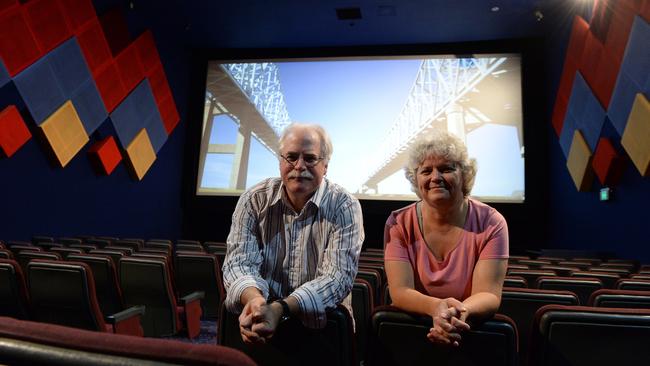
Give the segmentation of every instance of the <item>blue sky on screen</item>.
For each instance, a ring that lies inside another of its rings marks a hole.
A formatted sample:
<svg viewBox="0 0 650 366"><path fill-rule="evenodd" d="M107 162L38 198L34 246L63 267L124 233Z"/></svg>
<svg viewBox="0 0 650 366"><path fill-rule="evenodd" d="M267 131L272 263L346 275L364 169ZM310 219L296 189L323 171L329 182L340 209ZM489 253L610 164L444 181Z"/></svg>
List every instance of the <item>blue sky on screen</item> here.
<svg viewBox="0 0 650 366"><path fill-rule="evenodd" d="M378 154L377 149L402 110L413 85L422 61L418 59L387 60L292 62L277 62L281 85L290 118L294 121L321 124L329 133L333 141L334 151L327 175L329 179L342 185L352 192L357 192L372 167L368 163L372 154ZM510 195L514 192L523 191L524 164L520 152L517 129L512 126L488 124L469 133L467 139L470 156L478 158L479 168L473 195L482 196ZM246 187L250 186L265 178L279 175L277 158L253 138L251 148ZM227 187L231 168L224 158L207 160L202 186L217 187ZM235 143L237 124L227 117L218 117L210 139L210 143ZM379 193L410 194L410 187L401 170L379 184ZM206 177L221 174L224 178Z"/></svg>

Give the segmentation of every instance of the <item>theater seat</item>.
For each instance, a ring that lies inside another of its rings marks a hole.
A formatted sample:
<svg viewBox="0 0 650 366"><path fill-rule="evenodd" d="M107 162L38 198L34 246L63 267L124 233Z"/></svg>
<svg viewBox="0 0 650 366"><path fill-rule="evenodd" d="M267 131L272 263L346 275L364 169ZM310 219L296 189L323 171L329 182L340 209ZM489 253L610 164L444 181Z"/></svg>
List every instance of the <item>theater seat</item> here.
<svg viewBox="0 0 650 366"><path fill-rule="evenodd" d="M22 270L16 261L9 259L0 259L0 316L6 316L21 319L29 319L29 298L24 275Z"/></svg>
<svg viewBox="0 0 650 366"><path fill-rule="evenodd" d="M355 334L357 354L357 360L363 360L365 356L367 335L370 316L374 308L374 295L372 286L365 280L360 278L355 278L352 290L352 301L353 315L355 322Z"/></svg>
<svg viewBox="0 0 650 366"><path fill-rule="evenodd" d="M619 308L643 308L650 309L650 292L646 291L617 290L611 289L603 289L593 293L589 301L589 305L596 307Z"/></svg>
<svg viewBox="0 0 650 366"><path fill-rule="evenodd" d="M222 346L192 344L169 340L153 339L95 332L57 325L0 317L0 364L15 365L55 365L78 366L95 365L104 366L127 365L194 365L255 366L254 362L242 352Z"/></svg>
<svg viewBox="0 0 650 366"><path fill-rule="evenodd" d="M76 261L85 263L91 268L96 290L97 298L100 308L104 314L109 314L116 313L125 309L116 269L112 259L108 255L90 254L77 254L71 255L66 259L72 261Z"/></svg>
<svg viewBox="0 0 650 366"><path fill-rule="evenodd" d="M32 319L37 321L74 327L82 329L142 336L143 332L140 323L140 316L144 311L143 307L134 307L115 314L106 314L106 319L99 307L96 296L94 280L89 266L81 262L66 262L36 259L31 261L27 265L27 285L32 312Z"/></svg>
<svg viewBox="0 0 650 366"><path fill-rule="evenodd" d="M570 291L576 294L580 301L579 305L587 305L590 297L593 292L604 287L602 282L599 278L579 277L541 277L537 279L537 288L544 290L549 290Z"/></svg>
<svg viewBox="0 0 650 366"><path fill-rule="evenodd" d="M391 306L376 307L372 317L368 351L364 365L368 366L389 365L421 365L425 366L438 365L495 365L518 366L518 339L516 327L513 321L506 316L496 314L494 318L479 324L473 324L472 330L463 334L461 343L459 347L446 346L431 343L426 336L432 326L432 319L429 317L410 314Z"/></svg>
<svg viewBox="0 0 650 366"><path fill-rule="evenodd" d="M175 280L180 297L185 296L197 291L204 292L205 297L201 302L203 317L211 319L218 318L220 305L225 297L223 286L220 263L216 256L211 254L195 252L196 253L177 253L174 258L176 262L175 267L176 275Z"/></svg>
<svg viewBox="0 0 650 366"><path fill-rule="evenodd" d="M520 356L525 359L528 349L529 336L536 311L541 307L548 304L578 305L579 301L577 295L569 291L561 291L530 289L504 288L502 292L501 304L498 312L508 316L513 319L518 329Z"/></svg>
<svg viewBox="0 0 650 366"><path fill-rule="evenodd" d="M548 305L540 308L536 315L531 339L530 366L567 366L622 365L650 365L650 349L647 344L650 337L650 309L640 309L598 308L579 306Z"/></svg>
<svg viewBox="0 0 650 366"><path fill-rule="evenodd" d="M119 277L124 301L126 306L146 305L146 311L142 319L145 337L157 337L175 335L183 330L187 331L188 338L195 338L200 332L200 324L201 310L200 301L205 295L201 292L195 292L184 297L177 299L176 292L171 279L171 272L166 261L158 258L124 257L119 260Z"/></svg>
<svg viewBox="0 0 650 366"><path fill-rule="evenodd" d="M304 327L299 320L292 318L280 324L270 341L262 345L248 345L243 343L239 330L238 315L229 313L222 304L219 318L218 333L218 340L219 344L241 350L249 356L260 365L287 365L296 366L300 365L357 366L355 354L355 341L352 326L352 318L346 308L340 305L336 308L327 312L327 326L321 330L314 330Z"/></svg>

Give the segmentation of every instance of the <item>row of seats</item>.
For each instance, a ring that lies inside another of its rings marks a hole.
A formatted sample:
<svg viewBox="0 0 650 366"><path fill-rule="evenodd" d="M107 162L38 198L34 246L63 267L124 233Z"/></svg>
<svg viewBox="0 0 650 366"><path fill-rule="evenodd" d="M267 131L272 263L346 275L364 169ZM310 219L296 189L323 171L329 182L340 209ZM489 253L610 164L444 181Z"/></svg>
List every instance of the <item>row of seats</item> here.
<svg viewBox="0 0 650 366"><path fill-rule="evenodd" d="M171 281L176 284L177 296L182 297L197 291L204 291L205 299L202 303L203 314L206 319L216 319L220 303L223 298L224 292L221 277L221 261L225 255L225 243L213 243L212 254L206 252L200 243L185 245L196 246L194 250L172 250L172 244L168 243L150 241L141 243L130 239L129 243L136 243L140 246L133 248L112 244L101 249L96 248L50 247L49 251L34 245L14 245L4 250L0 249L0 258L15 259L20 264L24 271L26 263L33 259L45 259L58 260L70 258L87 262L95 272L99 271L101 275L95 273L95 279L101 289L107 288L107 291L100 290L100 303L107 303L109 298L117 298L110 289L114 287L110 282L115 282L109 273L111 269L106 263L95 263L106 259L96 259L109 257L116 265L123 256L146 258L160 258L166 260L171 271ZM102 297L103 292L108 295Z"/></svg>
<svg viewBox="0 0 650 366"><path fill-rule="evenodd" d="M650 292L647 287L640 287L641 291L607 289L599 278L549 277L542 277L538 280L542 289L532 289L526 288L526 280L522 277L508 276L502 294L502 302L499 312L511 318L518 329L520 349L520 355L526 360L528 353L528 346L531 335L532 326L536 311L544 305L551 304L571 306L588 305L593 307L632 308L650 308ZM374 267L373 271L383 270L383 264L381 251L369 252L364 250L360 259L359 272L353 290L353 300L354 314L357 321L357 342L359 346L358 354L361 358L366 354L363 350L372 346L364 344L369 327L364 325L364 319L368 319L366 314L371 314L378 304L390 305L390 297L385 281L382 288L376 284L380 282L382 275L376 274L372 281L367 280L363 273L369 271L363 267L370 263ZM628 279L618 283L625 288L634 288L636 281ZM522 282L523 286L514 287ZM378 292L384 295L376 296ZM646 285L642 282L640 286Z"/></svg>
<svg viewBox="0 0 650 366"><path fill-rule="evenodd" d="M109 329L101 322L105 317L132 307L141 311L128 309L129 314L135 312L140 313L142 329L129 334L157 337L176 334L184 330L191 339L200 333L201 301L205 294L197 290L180 298L173 282L168 260L161 258L124 257L118 261L119 272L115 270L112 259L106 256L88 254L68 256L66 262L35 258L26 264L26 276L16 261L8 259L0 259L0 288L5 295L0 303L1 315L103 331ZM192 273L198 267L192 265L196 255L188 254L188 261L179 260L179 269ZM212 260L212 266L218 268L215 257L207 255L198 260Z"/></svg>

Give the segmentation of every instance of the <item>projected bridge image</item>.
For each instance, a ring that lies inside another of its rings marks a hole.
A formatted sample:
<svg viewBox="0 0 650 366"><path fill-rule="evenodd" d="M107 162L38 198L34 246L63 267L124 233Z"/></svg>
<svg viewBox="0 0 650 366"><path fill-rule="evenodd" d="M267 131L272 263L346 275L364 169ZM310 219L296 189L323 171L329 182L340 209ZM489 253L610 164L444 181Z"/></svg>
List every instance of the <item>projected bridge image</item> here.
<svg viewBox="0 0 650 366"><path fill-rule="evenodd" d="M523 150L520 66L519 58L506 55L492 57L470 58L443 57L421 59L389 60L239 63L209 63L206 85L206 95L197 194L238 194L264 177L277 176L278 139L282 129L294 120L322 124L333 137L335 151L327 176L361 198L413 198L401 170L405 164L408 149L419 134L434 129L447 130L465 140L472 156L477 158L480 167L487 166L489 170L479 169L475 189L479 196L523 199ZM498 165L508 165L506 173L492 169ZM499 176L502 181L495 181L491 175Z"/></svg>

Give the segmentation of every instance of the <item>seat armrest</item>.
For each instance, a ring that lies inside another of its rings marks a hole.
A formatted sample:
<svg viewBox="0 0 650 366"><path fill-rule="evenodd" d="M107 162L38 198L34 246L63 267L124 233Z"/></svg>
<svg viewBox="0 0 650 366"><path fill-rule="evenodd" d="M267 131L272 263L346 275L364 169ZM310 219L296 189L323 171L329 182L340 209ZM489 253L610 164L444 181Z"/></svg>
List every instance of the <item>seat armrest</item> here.
<svg viewBox="0 0 650 366"><path fill-rule="evenodd" d="M194 301L202 299L205 297L205 292L201 291L195 291L181 298L180 299L182 304L185 305Z"/></svg>
<svg viewBox="0 0 650 366"><path fill-rule="evenodd" d="M114 314L105 317L107 322L114 325L117 323L129 318L133 317L137 315L143 315L145 312L145 306L134 306Z"/></svg>

